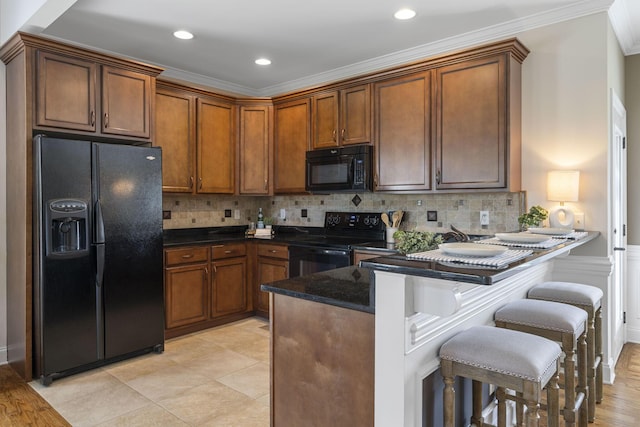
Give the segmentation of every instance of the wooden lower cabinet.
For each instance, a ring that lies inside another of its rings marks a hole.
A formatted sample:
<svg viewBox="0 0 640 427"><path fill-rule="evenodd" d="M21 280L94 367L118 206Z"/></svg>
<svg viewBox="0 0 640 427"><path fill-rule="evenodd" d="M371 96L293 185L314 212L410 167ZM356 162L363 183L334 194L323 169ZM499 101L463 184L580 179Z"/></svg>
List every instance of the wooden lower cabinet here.
<svg viewBox="0 0 640 427"><path fill-rule="evenodd" d="M241 257L212 262L213 270L211 304L213 317L218 317L230 314L244 312L247 308L247 262L246 257Z"/></svg>
<svg viewBox="0 0 640 427"><path fill-rule="evenodd" d="M170 338L241 319L252 315L248 297L248 272L246 250L246 244L242 242L210 246L191 246L165 249L165 337Z"/></svg>
<svg viewBox="0 0 640 427"><path fill-rule="evenodd" d="M165 279L165 298L166 328L169 329L203 321L208 318L208 263L166 268Z"/></svg>
<svg viewBox="0 0 640 427"><path fill-rule="evenodd" d="M310 419L317 426L374 426L374 358L375 316L372 314L272 293L271 329L272 333L271 344L271 425L276 427L309 425Z"/></svg>
<svg viewBox="0 0 640 427"><path fill-rule="evenodd" d="M268 316L269 312L269 293L260 290L260 285L262 284L289 278L289 272L288 249L287 245L277 244L270 244L258 243L257 254L255 288L255 308L256 314Z"/></svg>

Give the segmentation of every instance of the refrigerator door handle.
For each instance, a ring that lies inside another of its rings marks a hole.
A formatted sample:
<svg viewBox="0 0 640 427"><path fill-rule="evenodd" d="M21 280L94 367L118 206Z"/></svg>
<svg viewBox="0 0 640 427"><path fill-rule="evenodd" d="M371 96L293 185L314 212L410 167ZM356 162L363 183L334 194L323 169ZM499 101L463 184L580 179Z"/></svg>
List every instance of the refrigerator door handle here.
<svg viewBox="0 0 640 427"><path fill-rule="evenodd" d="M105 239L104 222L103 217L100 200L98 199L95 204L95 208L94 213L95 211L94 232L94 244L101 244L105 243Z"/></svg>
<svg viewBox="0 0 640 427"><path fill-rule="evenodd" d="M103 279L104 275L105 259L105 244L95 244L96 252L96 285L98 288L102 287Z"/></svg>

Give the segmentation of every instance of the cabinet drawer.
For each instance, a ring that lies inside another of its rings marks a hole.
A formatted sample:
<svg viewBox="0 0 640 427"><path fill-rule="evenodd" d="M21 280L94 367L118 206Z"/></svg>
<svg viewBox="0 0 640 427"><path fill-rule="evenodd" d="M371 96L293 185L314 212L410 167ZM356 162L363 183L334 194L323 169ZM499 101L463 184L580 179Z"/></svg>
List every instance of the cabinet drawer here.
<svg viewBox="0 0 640 427"><path fill-rule="evenodd" d="M225 258L229 258L241 256L246 256L246 245L243 243L234 243L232 244L228 244L218 245L212 246L212 259L216 260Z"/></svg>
<svg viewBox="0 0 640 427"><path fill-rule="evenodd" d="M268 257L288 260L289 255L288 252L288 245L266 244L260 244L258 247L258 256L264 256Z"/></svg>
<svg viewBox="0 0 640 427"><path fill-rule="evenodd" d="M165 250L165 258L166 266L168 266L198 262L204 262L208 261L208 247L187 247L189 248L171 249Z"/></svg>

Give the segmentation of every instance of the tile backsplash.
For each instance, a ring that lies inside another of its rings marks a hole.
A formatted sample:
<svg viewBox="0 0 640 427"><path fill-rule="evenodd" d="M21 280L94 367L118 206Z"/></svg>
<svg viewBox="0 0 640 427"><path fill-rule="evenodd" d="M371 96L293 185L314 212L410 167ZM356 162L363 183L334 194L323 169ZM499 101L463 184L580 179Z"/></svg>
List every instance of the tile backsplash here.
<svg viewBox="0 0 640 427"><path fill-rule="evenodd" d="M469 234L491 234L496 232L513 231L518 229L517 217L526 209L526 193L477 193L418 194L358 193L359 205L355 205L354 200L355 194L309 195L281 195L269 197L247 196L205 195L199 196L172 194L165 194L163 198L163 210L171 212L171 218L163 221L165 229L225 226L226 225L244 225L256 220L258 208L262 207L265 217L271 217L274 224L319 227L323 226L325 211L336 211L385 212L402 209L405 213L400 229L405 230L419 229L442 232L449 231L451 225ZM480 211L489 211L489 226L480 226ZM436 212L437 220L431 222L427 211ZM280 210L285 209L285 218L280 218Z"/></svg>

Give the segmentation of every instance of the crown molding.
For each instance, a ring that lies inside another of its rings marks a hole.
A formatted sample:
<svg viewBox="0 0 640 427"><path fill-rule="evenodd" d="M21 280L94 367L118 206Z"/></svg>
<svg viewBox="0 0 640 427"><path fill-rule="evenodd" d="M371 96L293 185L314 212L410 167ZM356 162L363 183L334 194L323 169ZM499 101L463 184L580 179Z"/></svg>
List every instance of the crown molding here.
<svg viewBox="0 0 640 427"><path fill-rule="evenodd" d="M630 0L616 0L609 10L609 16L612 26L622 50L625 56L632 55L640 53L640 28L633 26L630 12L628 4Z"/></svg>

